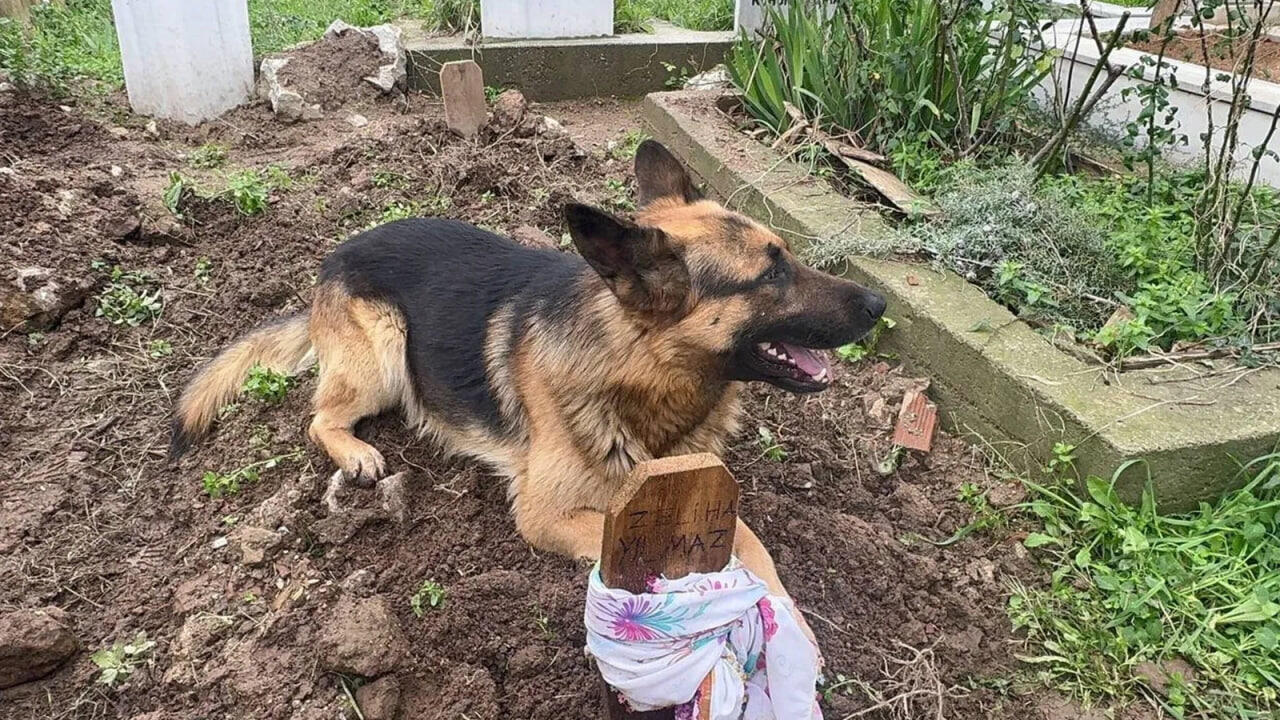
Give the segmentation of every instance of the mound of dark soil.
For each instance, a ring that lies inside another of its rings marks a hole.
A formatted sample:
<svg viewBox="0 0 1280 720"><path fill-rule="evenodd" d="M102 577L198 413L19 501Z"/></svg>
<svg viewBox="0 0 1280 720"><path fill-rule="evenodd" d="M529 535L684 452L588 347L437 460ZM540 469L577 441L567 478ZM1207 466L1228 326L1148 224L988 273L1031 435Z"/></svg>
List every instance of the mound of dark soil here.
<svg viewBox="0 0 1280 720"><path fill-rule="evenodd" d="M326 38L289 53L289 63L278 73L282 83L300 94L308 104L320 104L325 111L333 111L356 99L372 99L381 93L363 78L376 74L383 61L377 39L368 33L349 30Z"/></svg>
<svg viewBox="0 0 1280 720"><path fill-rule="evenodd" d="M98 124L29 97L0 99L0 152L25 189L0 196L5 272L37 263L64 277L85 276L94 258L150 274L161 291L162 314L138 327L107 324L89 295L44 336L6 327L0 344L0 604L0 608L61 607L84 650L49 678L0 692L6 716L23 718L350 717L348 693L384 707L399 696L400 718L599 718L597 678L583 655L582 605L587 567L568 559L535 552L515 533L503 483L470 462L448 459L387 416L360 429L397 470L409 470L407 522L400 526L380 513L374 491L352 491L350 515L328 517L320 498L331 464L304 439L313 377L307 374L278 406L246 398L226 410L217 436L174 466L165 461L168 414L176 393L198 364L254 325L306 308L318 264L337 242L394 211L452 216L495 229L561 237L560 207L570 198L604 204L607 180L630 182L626 165L554 137L487 134L466 142L442 128L439 105L412 94L406 115L383 107L360 132L338 119L284 128L262 107L245 108L194 132L167 128L170 140L114 139ZM1023 718L1030 700L994 695L981 682L1011 668L1003 576L1024 571L1017 539L986 535L940 549L917 538L943 539L970 519L956 492L964 482L993 485L974 449L950 437L886 477L874 469L888 449L891 418L908 381L884 364L847 367L831 392L805 398L754 388L744 428L726 459L743 487L743 516L764 540L822 644L830 677L847 676L825 701L833 718L875 705L865 687L888 696L915 689L906 708L932 718L939 693L910 686L887 657L912 658L919 677L937 677L945 691L947 718ZM228 169L281 164L292 180L274 189L266 213L247 219L216 200L177 230L159 198L172 170L212 187ZM98 686L89 653L144 631L158 643L121 686ZM635 121L616 105L580 104L552 109L578 137L616 138ZM206 140L230 146L229 167L208 172L183 167L183 155ZM202 491L202 477L245 470L242 490L214 500ZM143 221L136 234L103 233L102 222L118 215L128 199ZM786 450L785 459L765 458L756 433L764 425ZM399 643L408 651L381 660L371 643ZM445 589L438 607L422 599L424 580ZM340 674L352 657L378 680ZM78 191L64 213L57 205L65 189ZM387 633L356 632L373 621Z"/></svg>

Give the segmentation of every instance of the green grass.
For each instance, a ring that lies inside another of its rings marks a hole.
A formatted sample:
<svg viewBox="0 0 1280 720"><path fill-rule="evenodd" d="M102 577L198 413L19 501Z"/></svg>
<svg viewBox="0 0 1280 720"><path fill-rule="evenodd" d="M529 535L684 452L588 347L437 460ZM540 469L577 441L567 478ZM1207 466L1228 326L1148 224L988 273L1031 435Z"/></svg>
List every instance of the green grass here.
<svg viewBox="0 0 1280 720"><path fill-rule="evenodd" d="M615 33L649 32L651 28L649 21L653 19L666 20L678 26L695 30L732 30L734 9L732 0L615 0Z"/></svg>
<svg viewBox="0 0 1280 720"><path fill-rule="evenodd" d="M75 90L92 93L108 92L122 86L123 74L109 0L66 0L65 5L43 4L31 8L30 29L9 18L0 18L0 69L10 75L18 86L40 88L62 97Z"/></svg>
<svg viewBox="0 0 1280 720"><path fill-rule="evenodd" d="M1114 492L1115 479L1087 478L1082 493L1071 474L1071 447L1061 447L1052 481L1028 484L1033 494L1029 507L1037 526L1024 542L1053 572L1045 586L1014 585L1007 612L1026 643L1022 657L1038 670L1041 679L1087 700L1125 698L1139 692L1175 717L1256 719L1275 717L1280 695L1280 453L1256 459L1240 471L1247 480L1245 486L1192 513L1161 516L1148 489L1138 507L1123 505ZM1183 660L1194 669L1189 678L1176 674L1164 692L1154 690L1134 672L1140 663L1166 664ZM1143 466L1132 464L1116 472L1140 472Z"/></svg>

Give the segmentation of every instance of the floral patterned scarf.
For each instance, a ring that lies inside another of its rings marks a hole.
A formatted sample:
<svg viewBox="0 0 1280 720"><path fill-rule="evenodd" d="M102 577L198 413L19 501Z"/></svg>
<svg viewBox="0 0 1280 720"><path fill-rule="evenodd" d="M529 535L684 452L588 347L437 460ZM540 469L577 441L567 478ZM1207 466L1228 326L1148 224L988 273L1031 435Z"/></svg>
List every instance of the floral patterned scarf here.
<svg viewBox="0 0 1280 720"><path fill-rule="evenodd" d="M720 573L694 573L675 580L651 578L648 593L636 594L604 586L597 566L590 575L586 605L587 651L595 658L603 678L632 710L643 711L676 706L678 720L822 720L814 689L819 678L820 656L795 619L796 610L789 598L769 595L763 581L735 562ZM712 675L709 718L699 718L699 689L708 673Z"/></svg>

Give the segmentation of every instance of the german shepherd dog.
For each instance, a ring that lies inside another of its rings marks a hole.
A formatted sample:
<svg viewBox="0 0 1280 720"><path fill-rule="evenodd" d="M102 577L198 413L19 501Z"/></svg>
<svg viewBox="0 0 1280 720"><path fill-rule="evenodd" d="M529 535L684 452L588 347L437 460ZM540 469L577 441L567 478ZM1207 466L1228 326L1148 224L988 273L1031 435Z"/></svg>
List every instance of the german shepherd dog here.
<svg viewBox="0 0 1280 720"><path fill-rule="evenodd" d="M410 424L452 451L478 458L506 478L519 533L536 548L598 560L603 534L603 511L634 465L646 459L693 452L721 453L725 437L736 429L742 383L760 380L799 394L828 388L832 369L820 350L863 338L886 309L883 297L856 284L810 269L789 252L788 243L761 225L702 197L684 167L660 143L645 141L634 158L639 208L634 223L586 205L568 204L564 216L580 255L525 247L457 220L427 219L398 220L362 233L339 246L323 264L310 311L257 329L216 356L186 387L174 411L172 449L175 458L211 429L220 408L233 399L254 364L293 374L318 361L319 376L309 434L351 482L370 485L387 472L383 455L352 433L357 421L398 407ZM777 593L784 593L769 555L751 530L739 521L734 552Z"/></svg>

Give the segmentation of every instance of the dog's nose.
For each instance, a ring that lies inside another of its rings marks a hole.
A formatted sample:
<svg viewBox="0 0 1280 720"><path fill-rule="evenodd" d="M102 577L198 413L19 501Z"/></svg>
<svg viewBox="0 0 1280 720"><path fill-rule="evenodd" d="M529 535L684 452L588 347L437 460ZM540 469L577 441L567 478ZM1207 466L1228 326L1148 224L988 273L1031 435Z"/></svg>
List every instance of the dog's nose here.
<svg viewBox="0 0 1280 720"><path fill-rule="evenodd" d="M868 291L864 300L864 310L872 321L878 320L883 314L886 308L886 301L884 297L878 293Z"/></svg>

